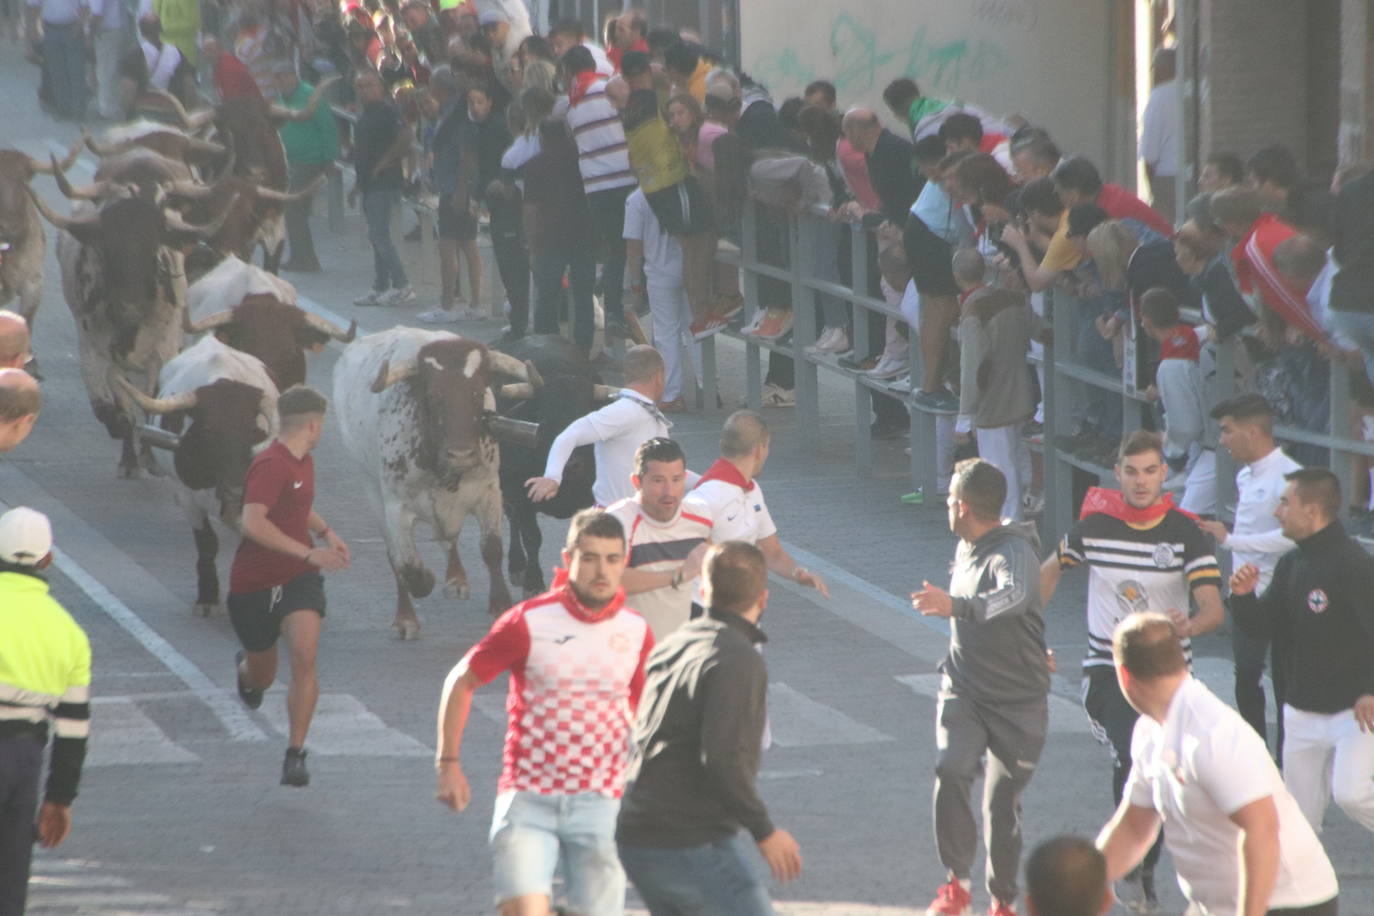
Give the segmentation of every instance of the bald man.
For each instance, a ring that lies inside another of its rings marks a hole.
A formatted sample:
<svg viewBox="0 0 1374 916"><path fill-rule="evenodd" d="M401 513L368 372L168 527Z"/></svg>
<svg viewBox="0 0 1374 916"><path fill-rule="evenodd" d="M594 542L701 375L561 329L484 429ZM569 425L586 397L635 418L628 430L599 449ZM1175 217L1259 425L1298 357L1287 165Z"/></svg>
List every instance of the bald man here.
<svg viewBox="0 0 1374 916"><path fill-rule="evenodd" d="M31 358L30 345L30 335L28 323L22 315L7 309L0 309L0 368L23 369Z"/></svg>
<svg viewBox="0 0 1374 916"><path fill-rule="evenodd" d="M41 406L41 393L37 382L21 368L0 368L0 453L9 452L26 438L31 431Z"/></svg>

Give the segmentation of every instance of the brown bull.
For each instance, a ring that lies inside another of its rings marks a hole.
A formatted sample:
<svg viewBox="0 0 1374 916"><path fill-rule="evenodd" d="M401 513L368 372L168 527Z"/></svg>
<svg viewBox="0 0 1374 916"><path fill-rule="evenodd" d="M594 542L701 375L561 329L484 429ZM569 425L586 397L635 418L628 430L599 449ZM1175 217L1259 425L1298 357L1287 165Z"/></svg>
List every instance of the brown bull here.
<svg viewBox="0 0 1374 916"><path fill-rule="evenodd" d="M59 174L62 168L70 167L79 152L79 143L62 163L44 163L24 153L10 149L0 150L0 306L18 297L19 311L32 327L37 308L42 298L45 236L38 212L28 199L27 191L29 183L35 174Z"/></svg>
<svg viewBox="0 0 1374 916"><path fill-rule="evenodd" d="M356 336L357 324L354 320L346 331L322 317L291 304L284 303L271 294L257 294L246 297L235 307L208 315L194 322L187 318L186 330L189 334L213 331L218 338L233 348L257 357L265 366L280 390L304 383L306 375L305 350L321 348L331 339L350 344Z"/></svg>

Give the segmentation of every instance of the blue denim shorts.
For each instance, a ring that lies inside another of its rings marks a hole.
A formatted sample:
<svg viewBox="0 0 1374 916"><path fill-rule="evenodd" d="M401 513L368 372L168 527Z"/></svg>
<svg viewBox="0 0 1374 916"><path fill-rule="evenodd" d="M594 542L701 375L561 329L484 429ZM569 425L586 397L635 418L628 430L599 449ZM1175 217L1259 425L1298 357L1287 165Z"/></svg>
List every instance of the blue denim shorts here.
<svg viewBox="0 0 1374 916"><path fill-rule="evenodd" d="M581 916L623 916L626 883L613 839L620 800L593 793L570 795L544 795L523 791L506 791L497 796L489 843L494 859L494 888L496 903L525 895L544 894L554 900L554 876L562 876L566 909Z"/></svg>
<svg viewBox="0 0 1374 916"><path fill-rule="evenodd" d="M700 846L685 848L651 848L626 844L620 845L620 855L626 870L652 916L776 916L757 864L759 858L746 834L740 833Z"/></svg>

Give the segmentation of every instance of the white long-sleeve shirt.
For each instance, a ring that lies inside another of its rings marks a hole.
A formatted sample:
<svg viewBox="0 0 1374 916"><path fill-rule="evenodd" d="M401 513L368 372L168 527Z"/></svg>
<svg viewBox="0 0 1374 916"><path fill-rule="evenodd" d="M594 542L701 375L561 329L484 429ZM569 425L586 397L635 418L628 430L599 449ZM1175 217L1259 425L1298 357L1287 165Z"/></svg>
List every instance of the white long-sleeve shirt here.
<svg viewBox="0 0 1374 916"><path fill-rule="evenodd" d="M561 483L565 465L578 446L593 445L597 470L592 494L598 506L606 507L635 493L630 478L634 470L634 456L640 445L651 438L667 436L671 425L650 400L633 389L622 388L611 403L574 421L557 436L551 446L543 476Z"/></svg>
<svg viewBox="0 0 1374 916"><path fill-rule="evenodd" d="M1261 571L1256 593L1260 594L1268 587L1274 568L1280 557L1297 545L1282 534L1274 512L1286 483L1283 476L1302 467L1276 446L1268 455L1239 469L1236 479L1238 495L1233 532L1227 538L1223 546L1232 552L1234 564L1237 568L1245 563L1252 563Z"/></svg>
<svg viewBox="0 0 1374 916"><path fill-rule="evenodd" d="M144 39L140 39L140 44L148 69L150 84L160 90L167 90L171 79L182 59L180 51L170 42L164 42L160 49Z"/></svg>

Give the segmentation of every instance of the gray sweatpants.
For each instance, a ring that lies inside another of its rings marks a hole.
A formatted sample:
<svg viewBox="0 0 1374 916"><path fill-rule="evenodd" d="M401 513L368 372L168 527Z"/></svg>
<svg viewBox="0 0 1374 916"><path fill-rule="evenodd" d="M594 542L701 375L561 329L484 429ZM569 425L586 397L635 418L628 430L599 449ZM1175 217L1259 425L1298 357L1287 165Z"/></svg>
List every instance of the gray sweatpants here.
<svg viewBox="0 0 1374 916"><path fill-rule="evenodd" d="M1022 846L1019 799L1033 773L1047 737L1048 699L990 705L944 690L940 695L937 712L937 758L933 808L936 843L941 862L956 879L969 880L978 846L978 830L971 801L972 786L985 754L983 815L988 860L988 892L1010 906L1018 897L1017 877Z"/></svg>

